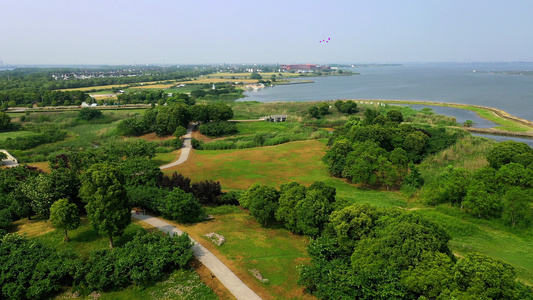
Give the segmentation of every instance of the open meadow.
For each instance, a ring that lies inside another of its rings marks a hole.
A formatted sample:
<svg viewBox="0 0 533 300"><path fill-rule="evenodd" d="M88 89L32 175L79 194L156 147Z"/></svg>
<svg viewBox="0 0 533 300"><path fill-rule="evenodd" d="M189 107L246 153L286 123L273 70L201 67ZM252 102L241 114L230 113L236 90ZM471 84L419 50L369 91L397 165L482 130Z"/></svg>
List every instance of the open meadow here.
<svg viewBox="0 0 533 300"><path fill-rule="evenodd" d="M497 222L478 219L456 209L441 207L431 208L418 203L399 192L393 192L370 190L348 183L344 180L329 176L322 158L327 148L324 141L308 141L294 142L276 146L239 150L193 151L188 161L179 166L164 171L168 174L175 171L193 179L193 181L208 180L220 181L224 189L245 189L254 183L279 187L283 183L294 181L307 185L319 180L336 188L338 196L342 197L353 203L368 203L385 207L398 207L410 210L416 210L441 224L453 236L450 245L456 255L461 256L470 252L478 252L501 259L513 265L517 270L520 280L529 284L533 284L533 254L530 250L532 245L533 235L519 230L514 230ZM236 220L232 220L232 226L236 226ZM243 229L250 225L242 223ZM275 232L283 229L269 229ZM244 252L240 255L251 255Z"/></svg>
<svg viewBox="0 0 533 300"><path fill-rule="evenodd" d="M327 144L328 131L338 129L351 118L333 108L334 102L328 102L331 113L319 119L309 118L307 111L321 102L286 102L280 103L230 102L236 120L256 119L264 115L289 114L288 122L277 123L263 122L236 122L237 134L219 137L207 137L195 132L193 136L206 143L227 139L246 138L272 134L308 134L306 139L273 146L259 146L247 149L215 150L192 150L188 160L182 164L162 171L166 176L176 172L190 178L195 182L206 180L218 181L224 191L244 191L255 183L279 188L283 184L293 181L309 186L318 181L335 188L338 197L350 203L368 203L381 207L414 211L438 223L452 235L450 247L456 256L461 257L472 252L479 252L504 261L515 267L520 281L533 285L533 255L531 251L533 236L531 232L506 226L499 220L480 219L449 205L427 206L421 199L422 189L415 191L389 191L382 187L351 183L348 179L332 177L323 159L329 148ZM304 292L304 288L297 284L300 266L311 261L306 249L310 236L295 234L279 225L262 227L248 211L237 206L206 207L213 219L192 224L174 223L219 257L246 283L264 299L315 299L312 295ZM91 121L75 121L78 111L58 112L33 112L24 114L29 123L44 125L53 124L68 132L66 139L19 152L25 155L35 155L43 160L36 163L29 163L50 172L46 157L68 149L82 149L95 148L134 139L143 139L149 142L161 142L175 138L171 135L160 137L153 132L135 137L125 137L118 134L117 126L123 119L143 115L145 109L123 110L104 110L102 119ZM455 126L447 129L461 137L452 146L426 157L419 165L421 176L429 183L450 166L459 167L472 171L488 165L486 155L494 145L493 141L468 135L456 127L455 118L436 115L429 111L419 112L407 107L383 107L385 112L393 108L398 109L409 123L421 123L431 126ZM173 271L166 280L147 286L131 286L121 291L101 293L101 299L161 298L194 299L232 298L202 266L196 266L197 272L190 270ZM62 232L53 228L50 223L42 220L28 221L24 219L15 222L12 229L55 249L67 248L85 258L91 250L107 248L107 240L96 233L84 218L81 228L70 231L72 242L62 243ZM137 230L155 230L137 221L127 227L124 235L115 241L118 248L131 239ZM160 166L177 160L182 150L167 150L163 149L152 160ZM226 240L222 246L215 245L203 236L212 231L224 236ZM253 276L251 270L258 270L270 283L262 283ZM35 133L28 131L16 131L16 136L30 136ZM509 131L516 126L516 122L498 117L501 122L510 122ZM0 140L15 136L11 133L0 133ZM66 299L69 295L67 290L57 298ZM364 114L360 111L355 116L363 118ZM324 134L311 139L314 133ZM215 291L210 291L203 281Z"/></svg>

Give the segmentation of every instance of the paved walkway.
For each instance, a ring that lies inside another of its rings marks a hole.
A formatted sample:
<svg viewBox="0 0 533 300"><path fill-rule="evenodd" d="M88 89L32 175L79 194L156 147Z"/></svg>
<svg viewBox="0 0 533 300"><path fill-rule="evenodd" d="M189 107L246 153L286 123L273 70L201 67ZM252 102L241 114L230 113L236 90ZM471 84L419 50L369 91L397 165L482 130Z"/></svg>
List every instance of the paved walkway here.
<svg viewBox="0 0 533 300"><path fill-rule="evenodd" d="M160 169L165 169L173 167L183 163L188 160L189 154L192 148L191 141L192 136L192 132L196 124L193 123L188 125L187 132L183 139L183 144L181 148L181 153L179 159L174 162L161 166Z"/></svg>
<svg viewBox="0 0 533 300"><path fill-rule="evenodd" d="M221 261L207 249L193 239L191 238L194 244L192 247L194 254L203 265L207 267L236 298L240 300L247 300L262 299L243 282ZM143 221L170 235L183 233L181 230L164 221L149 215L137 214L132 211L132 217Z"/></svg>
<svg viewBox="0 0 533 300"><path fill-rule="evenodd" d="M0 161L0 166L6 166L11 168L12 167L16 167L19 165L17 159L5 150L0 150L2 152L6 154L7 156L7 158L3 160Z"/></svg>

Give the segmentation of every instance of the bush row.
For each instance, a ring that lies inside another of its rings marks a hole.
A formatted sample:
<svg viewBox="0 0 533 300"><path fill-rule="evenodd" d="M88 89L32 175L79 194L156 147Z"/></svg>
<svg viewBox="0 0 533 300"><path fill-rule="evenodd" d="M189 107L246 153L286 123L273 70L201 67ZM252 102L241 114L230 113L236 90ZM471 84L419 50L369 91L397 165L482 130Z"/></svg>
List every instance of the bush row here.
<svg viewBox="0 0 533 300"><path fill-rule="evenodd" d="M237 149L241 149L265 146L270 146L277 145L289 142L313 139L328 138L328 132L321 130L316 131L300 133L262 133L244 137L230 138L209 143L203 143L197 140L193 139L192 144L195 149L204 150L216 150Z"/></svg>
<svg viewBox="0 0 533 300"><path fill-rule="evenodd" d="M162 278L172 270L186 267L194 255L191 249L192 244L187 234L170 236L164 236L157 234L149 234L141 230L133 239L122 247L112 250L99 250L91 252L87 260L78 259L73 253L65 252L56 252L50 249L36 241L26 239L16 234L7 234L0 241L0 281L1 293L0 298L21 299L41 299L60 291L62 287L74 285L75 289L87 294L93 291L108 291L121 289L131 284L148 284Z"/></svg>

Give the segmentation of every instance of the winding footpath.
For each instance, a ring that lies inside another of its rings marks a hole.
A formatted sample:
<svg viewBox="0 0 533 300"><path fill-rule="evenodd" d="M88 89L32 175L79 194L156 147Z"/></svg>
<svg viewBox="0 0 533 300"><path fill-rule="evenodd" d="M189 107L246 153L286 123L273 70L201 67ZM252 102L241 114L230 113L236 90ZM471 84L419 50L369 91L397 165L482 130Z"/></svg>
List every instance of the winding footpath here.
<svg viewBox="0 0 533 300"><path fill-rule="evenodd" d="M187 161L190 152L192 148L191 140L192 136L192 132L196 124L192 123L188 125L187 129L187 133L183 138L183 143L181 149L181 153L179 159L171 163L161 166L160 169L165 169L173 167L181 164Z"/></svg>
<svg viewBox="0 0 533 300"><path fill-rule="evenodd" d="M212 253L199 243L190 237L193 244L192 249L196 258L217 277L222 284L239 300L258 300L262 299L240 279L221 261ZM182 230L158 218L149 215L132 212L132 217L147 223L157 228L161 231L169 235L182 234ZM167 169L181 164L187 161L190 152L192 148L191 142L192 132L196 124L188 124L187 133L184 137L179 159L174 162L161 166L160 169Z"/></svg>
<svg viewBox="0 0 533 300"><path fill-rule="evenodd" d="M217 277L224 286L239 300L249 300L262 299L241 280L222 262L213 254L207 249L192 238L190 238L193 243L192 249L197 259L206 267L210 270L213 275ZM157 228L161 231L169 235L182 234L183 231L162 220L152 216L144 214L137 214L132 211L132 217L143 221Z"/></svg>

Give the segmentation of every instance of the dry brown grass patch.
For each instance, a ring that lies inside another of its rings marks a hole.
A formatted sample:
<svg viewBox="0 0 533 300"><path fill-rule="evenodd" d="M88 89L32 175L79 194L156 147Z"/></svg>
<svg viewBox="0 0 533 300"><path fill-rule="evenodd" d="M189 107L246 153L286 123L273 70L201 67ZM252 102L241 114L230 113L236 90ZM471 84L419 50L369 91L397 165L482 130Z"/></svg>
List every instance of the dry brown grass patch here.
<svg viewBox="0 0 533 300"><path fill-rule="evenodd" d="M22 235L26 234L29 237L36 237L54 231L55 229L50 221L45 220L41 219L35 219L29 220L26 218L13 222L11 226L12 232L16 232Z"/></svg>
<svg viewBox="0 0 533 300"><path fill-rule="evenodd" d="M172 139L176 138L175 137L171 135L163 136L157 136L156 133L152 132L152 133L145 134L137 137L134 137L134 139L143 139L147 141L162 141Z"/></svg>

